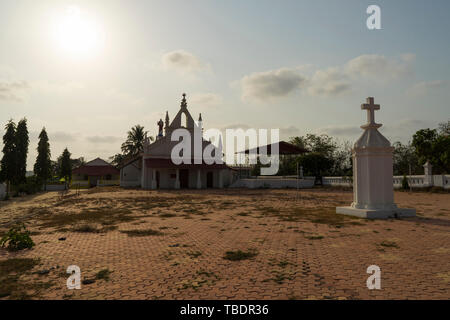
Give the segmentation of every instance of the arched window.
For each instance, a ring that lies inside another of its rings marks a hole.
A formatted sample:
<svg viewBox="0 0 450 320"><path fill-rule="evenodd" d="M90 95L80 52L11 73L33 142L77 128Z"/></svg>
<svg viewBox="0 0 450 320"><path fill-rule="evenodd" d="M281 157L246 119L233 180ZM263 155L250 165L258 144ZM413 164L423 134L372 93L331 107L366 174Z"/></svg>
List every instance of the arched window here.
<svg viewBox="0 0 450 320"><path fill-rule="evenodd" d="M188 127L187 124L187 117L185 113L183 113L185 112L181 113L181 126L186 128Z"/></svg>

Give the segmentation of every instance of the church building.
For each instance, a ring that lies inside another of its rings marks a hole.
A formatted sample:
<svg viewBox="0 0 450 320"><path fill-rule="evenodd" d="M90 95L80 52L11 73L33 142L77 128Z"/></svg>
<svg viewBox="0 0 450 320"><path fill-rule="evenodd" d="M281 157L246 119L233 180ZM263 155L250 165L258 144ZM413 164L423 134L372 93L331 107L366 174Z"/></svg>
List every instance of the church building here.
<svg viewBox="0 0 450 320"><path fill-rule="evenodd" d="M233 175L232 169L224 163L214 163L210 164L206 163L204 159L191 159L190 163L175 164L172 160L172 149L179 144L182 139L174 141L171 138L174 131L182 128L187 130L190 134L191 144L191 154L194 158L195 131L201 135L200 140L202 155L206 147L209 150L213 150L213 155L218 154L222 158L221 148L216 147L209 141L203 139L202 117L200 113L197 124L193 119L187 108L186 94L183 94L180 109L171 123L167 111L164 123L161 118L158 123L158 134L154 142L147 137L144 143L143 152L137 156L123 163L120 172L120 185L123 187L140 187L144 189L148 189L213 188L221 188L226 187L231 184Z"/></svg>

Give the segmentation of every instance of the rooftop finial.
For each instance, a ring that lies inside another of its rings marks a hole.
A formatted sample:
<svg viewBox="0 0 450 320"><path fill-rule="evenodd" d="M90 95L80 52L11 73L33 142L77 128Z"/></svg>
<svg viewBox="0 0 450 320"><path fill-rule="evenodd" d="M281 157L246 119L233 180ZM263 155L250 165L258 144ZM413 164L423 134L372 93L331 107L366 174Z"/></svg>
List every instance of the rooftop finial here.
<svg viewBox="0 0 450 320"><path fill-rule="evenodd" d="M182 97L181 107L187 108L186 95L186 93L183 93L182 95L183 99Z"/></svg>

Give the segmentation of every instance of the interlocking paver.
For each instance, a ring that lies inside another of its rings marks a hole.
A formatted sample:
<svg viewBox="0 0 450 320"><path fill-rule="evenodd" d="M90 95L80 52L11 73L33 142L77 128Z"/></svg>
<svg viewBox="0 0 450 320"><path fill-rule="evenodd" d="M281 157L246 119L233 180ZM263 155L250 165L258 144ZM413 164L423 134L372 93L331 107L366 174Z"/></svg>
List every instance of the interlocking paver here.
<svg viewBox="0 0 450 320"><path fill-rule="evenodd" d="M68 197L67 204L62 205L57 193L47 193L32 197L19 198L1 204L0 228L6 230L13 220L25 220L37 246L30 251L10 252L0 248L0 260L18 257L40 258L40 269L55 267L48 274L38 279L53 280L53 285L35 298L44 299L301 299L450 299L450 195L446 194L396 192L396 202L402 207L415 207L419 217L397 220L370 221L354 219L334 221L329 213L335 206L351 203L352 192L325 189L301 190L298 198L295 190L196 190L162 191L126 190L117 189L109 192L86 192L77 197ZM71 231L74 225L42 227L44 214L32 208L46 208L53 214L79 213L96 207L111 210L121 207L132 210L131 219L113 222L117 229L101 233L83 233ZM112 271L109 281L99 280L92 284L83 285L81 290L71 291L66 288L65 268L73 264L80 266L83 279L95 277L97 272L106 268ZM380 266L382 274L382 290L368 290L366 286L367 267L373 264ZM256 249L258 253L252 260L230 261L223 259L225 251ZM164 234L133 237L120 231L135 230L158 230ZM33 281L32 275L24 275L23 281ZM395 243L393 247L381 245L384 241Z"/></svg>

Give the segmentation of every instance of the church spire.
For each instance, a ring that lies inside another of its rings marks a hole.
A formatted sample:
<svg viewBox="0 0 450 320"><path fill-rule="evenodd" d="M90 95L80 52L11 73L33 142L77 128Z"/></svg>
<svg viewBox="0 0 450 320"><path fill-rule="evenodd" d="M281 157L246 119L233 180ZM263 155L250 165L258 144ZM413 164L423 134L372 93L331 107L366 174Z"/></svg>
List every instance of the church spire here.
<svg viewBox="0 0 450 320"><path fill-rule="evenodd" d="M202 122L202 116L200 112L198 121L201 122Z"/></svg>
<svg viewBox="0 0 450 320"><path fill-rule="evenodd" d="M183 97L181 103L181 108L187 108L186 93L183 93L182 96Z"/></svg>
<svg viewBox="0 0 450 320"><path fill-rule="evenodd" d="M166 111L165 122L165 133L167 136L169 126L170 124L169 120L169 116L168 111Z"/></svg>

